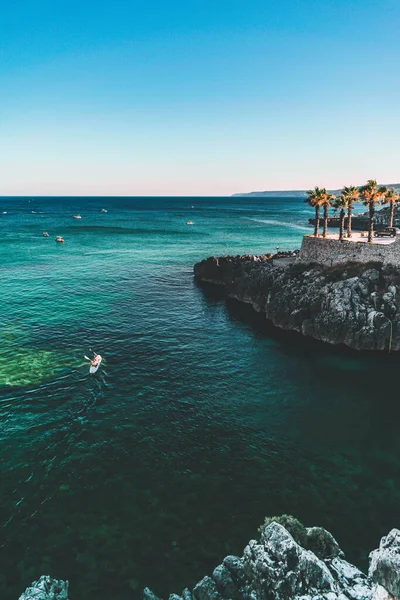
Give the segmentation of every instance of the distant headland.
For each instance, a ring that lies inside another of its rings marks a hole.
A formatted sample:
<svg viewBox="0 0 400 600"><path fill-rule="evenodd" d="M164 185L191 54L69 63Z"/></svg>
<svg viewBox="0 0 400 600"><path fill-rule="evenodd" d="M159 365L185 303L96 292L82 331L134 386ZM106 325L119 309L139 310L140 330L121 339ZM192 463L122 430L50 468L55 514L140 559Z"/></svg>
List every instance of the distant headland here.
<svg viewBox="0 0 400 600"><path fill-rule="evenodd" d="M268 191L256 191L240 193L236 193L231 196L233 197L271 197L275 198L284 197L307 197L307 190L270 190ZM393 184L381 184L389 188L394 188L397 193L400 193L400 183ZM342 191L339 189L333 189L327 191L331 194L338 195Z"/></svg>

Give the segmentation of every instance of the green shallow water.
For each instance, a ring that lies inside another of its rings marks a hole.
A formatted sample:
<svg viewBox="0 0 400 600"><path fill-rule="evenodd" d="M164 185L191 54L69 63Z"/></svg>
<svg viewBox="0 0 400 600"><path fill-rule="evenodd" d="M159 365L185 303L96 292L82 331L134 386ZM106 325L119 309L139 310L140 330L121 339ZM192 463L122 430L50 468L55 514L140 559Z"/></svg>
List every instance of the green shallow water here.
<svg viewBox="0 0 400 600"><path fill-rule="evenodd" d="M0 273L2 306L0 372L0 598L14 600L30 582L45 573L71 580L71 598L126 600L139 597L146 584L163 596L195 583L228 553L240 553L265 516L289 511L310 525L326 525L338 538L350 559L365 567L367 554L391 527L399 526L398 505L400 496L398 423L400 416L397 385L398 356L360 356L276 332L251 311L233 302L225 303L218 290L198 288L192 278L193 263L210 254L265 253L278 247L292 249L299 247L310 214L302 199L200 199L2 198L0 206L0 250ZM90 377L83 357L91 346L105 357L97 376ZM55 244L56 234L65 237L65 245Z"/></svg>

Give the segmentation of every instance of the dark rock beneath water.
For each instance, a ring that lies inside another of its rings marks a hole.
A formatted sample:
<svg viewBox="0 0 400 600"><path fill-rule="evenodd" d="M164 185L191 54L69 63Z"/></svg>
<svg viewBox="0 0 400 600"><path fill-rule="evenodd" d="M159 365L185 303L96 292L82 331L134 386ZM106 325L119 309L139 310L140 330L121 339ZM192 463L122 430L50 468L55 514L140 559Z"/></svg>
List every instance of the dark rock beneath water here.
<svg viewBox="0 0 400 600"><path fill-rule="evenodd" d="M400 350L400 270L380 263L362 264L348 263L331 267L294 261L290 265L278 260L273 261L246 257L231 257L209 258L195 265L194 269L196 281L217 284L225 288L227 296L251 305L257 311L263 313L272 324L282 329L295 331L312 338L333 344L343 344L358 350Z"/></svg>

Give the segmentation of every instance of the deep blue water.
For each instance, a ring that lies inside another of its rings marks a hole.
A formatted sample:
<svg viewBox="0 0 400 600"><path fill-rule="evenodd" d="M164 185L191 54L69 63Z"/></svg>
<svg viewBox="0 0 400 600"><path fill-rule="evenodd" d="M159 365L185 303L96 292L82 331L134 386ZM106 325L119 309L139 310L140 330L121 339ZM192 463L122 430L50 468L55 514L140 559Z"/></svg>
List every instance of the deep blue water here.
<svg viewBox="0 0 400 600"><path fill-rule="evenodd" d="M338 539L350 559L364 566L367 553L390 528L399 525L399 430L400 406L397 387L398 356L362 356L276 332L250 310L225 300L217 290L198 288L192 278L193 263L212 254L262 253L299 247L311 212L301 199L203 198L1 198L0 203L1 350L0 359L0 598L14 600L31 581L44 574L71 580L71 599L99 600L139 598L145 584L164 597L196 582L228 553L240 553L266 515L292 513L309 525L327 526ZM84 356L91 346L105 359L97 375L90 378ZM65 237L64 245L55 244L56 234Z"/></svg>

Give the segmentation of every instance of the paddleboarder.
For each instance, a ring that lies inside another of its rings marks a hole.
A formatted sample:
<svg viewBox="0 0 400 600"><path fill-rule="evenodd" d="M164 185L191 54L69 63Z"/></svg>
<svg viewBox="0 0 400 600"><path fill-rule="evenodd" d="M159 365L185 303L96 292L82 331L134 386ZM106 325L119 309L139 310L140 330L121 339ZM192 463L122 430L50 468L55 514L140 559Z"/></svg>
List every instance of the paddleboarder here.
<svg viewBox="0 0 400 600"><path fill-rule="evenodd" d="M93 356L93 360L86 356L83 357L90 362L92 367L97 370L97 369L100 364L102 360L102 357L91 349L89 349L92 353L93 351L94 358Z"/></svg>

